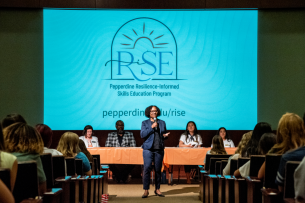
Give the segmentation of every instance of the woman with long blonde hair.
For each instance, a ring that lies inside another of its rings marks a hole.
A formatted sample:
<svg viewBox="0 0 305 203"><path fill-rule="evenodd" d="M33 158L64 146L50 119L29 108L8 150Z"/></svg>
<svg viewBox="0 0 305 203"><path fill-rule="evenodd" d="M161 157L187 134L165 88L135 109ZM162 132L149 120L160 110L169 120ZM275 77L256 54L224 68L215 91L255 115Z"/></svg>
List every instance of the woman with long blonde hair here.
<svg viewBox="0 0 305 203"><path fill-rule="evenodd" d="M285 113L281 118L278 125L277 132L276 143L271 149L268 153L269 154L283 154L291 150L293 150L303 146L305 146L305 137L304 122L301 117L296 114L292 113ZM264 163L259 171L258 176L259 179L263 179L265 174L265 161Z"/></svg>
<svg viewBox="0 0 305 203"><path fill-rule="evenodd" d="M283 154L290 150L292 150L300 147L305 146L305 135L303 121L297 114L291 113L285 113L281 118L278 125L277 134L277 141L273 148L269 151L269 153L278 154Z"/></svg>
<svg viewBox="0 0 305 203"><path fill-rule="evenodd" d="M230 168L231 160L234 159L232 160L236 160L241 157L242 157L242 152L246 147L248 143L251 138L253 131L248 131L250 132L245 133L242 137L241 141L239 143L234 155L230 157L226 166L223 171L223 175L229 175L230 173Z"/></svg>
<svg viewBox="0 0 305 203"><path fill-rule="evenodd" d="M86 176L87 175L92 175L92 172L90 164L88 159L84 153L80 151L79 145L79 138L77 134L71 132L67 132L62 135L58 145L57 150L63 154L63 156L68 157L70 157L78 159L82 159L83 163L83 170Z"/></svg>

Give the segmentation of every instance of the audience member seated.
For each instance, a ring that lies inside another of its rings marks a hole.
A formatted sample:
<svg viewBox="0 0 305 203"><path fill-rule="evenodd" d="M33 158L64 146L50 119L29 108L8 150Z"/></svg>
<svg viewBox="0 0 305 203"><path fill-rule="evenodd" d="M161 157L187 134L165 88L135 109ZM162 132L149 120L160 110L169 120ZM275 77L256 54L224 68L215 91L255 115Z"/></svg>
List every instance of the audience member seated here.
<svg viewBox="0 0 305 203"><path fill-rule="evenodd" d="M186 130L181 136L179 142L179 147L188 147L192 148L201 147L202 143L202 139L197 130L197 128L195 122L191 121L190 121L187 123ZM188 184L191 184L190 176L190 172L192 168L196 168L198 166L190 165L185 165L184 168L186 175Z"/></svg>
<svg viewBox="0 0 305 203"><path fill-rule="evenodd" d="M37 169L39 185L39 194L42 195L46 190L46 178L41 161L40 156L43 152L44 144L42 139L38 131L34 128L24 123L19 122L6 127L3 131L4 136L4 140L6 144L6 151L17 157L18 162L24 161L28 161L33 160L37 162Z"/></svg>
<svg viewBox="0 0 305 203"><path fill-rule="evenodd" d="M96 136L92 136L94 135L93 131L93 127L90 125L86 125L83 131L83 136L80 136L79 139L83 140L87 148L96 147L100 147L98 140L98 139Z"/></svg>
<svg viewBox="0 0 305 203"><path fill-rule="evenodd" d="M79 138L77 134L70 132L65 132L61 137L58 145L57 150L62 153L64 157L69 157L77 159L82 159L83 163L83 170L86 176L87 175L92 175L92 172L90 164L88 159L84 153L80 151L79 144Z"/></svg>
<svg viewBox="0 0 305 203"><path fill-rule="evenodd" d="M242 137L241 141L239 143L234 155L229 158L228 161L227 165L226 166L223 171L223 175L230 175L230 170L231 160L234 159L232 160L237 160L242 157L242 150L244 150L247 144L251 138L253 131L248 131L250 132L245 133Z"/></svg>
<svg viewBox="0 0 305 203"><path fill-rule="evenodd" d="M9 126L10 125L11 125L18 122L26 123L25 119L20 115L15 113L11 114L10 114L5 117L2 121L1 123L2 127L2 129L3 129Z"/></svg>
<svg viewBox="0 0 305 203"><path fill-rule="evenodd" d="M79 141L79 145L80 151L84 153L85 154L89 161L89 162L93 162L93 157L87 149L85 144L83 140L80 139Z"/></svg>
<svg viewBox="0 0 305 203"><path fill-rule="evenodd" d="M242 151L243 157L249 157L252 155L259 155L259 143L262 136L266 133L271 133L272 131L271 127L268 123L264 122L257 123L254 129L250 140L247 145ZM234 176L238 177L240 176L245 177L249 175L250 169L250 161L249 161L240 168L234 172ZM260 143L263 144L264 144L264 142ZM275 144L273 144L270 148L274 145Z"/></svg>
<svg viewBox="0 0 305 203"><path fill-rule="evenodd" d="M305 202L305 189L304 191L305 185L305 172L304 174L305 168L305 156L299 165L296 169L294 175L294 180L295 198L297 203L304 202Z"/></svg>
<svg viewBox="0 0 305 203"><path fill-rule="evenodd" d="M276 136L272 133L264 133L259 142L258 151L258 155L266 155L271 148L273 147L276 142ZM250 161L249 161L241 167L236 171L236 174L234 171L234 176L238 177L241 176L244 178L250 175Z"/></svg>
<svg viewBox="0 0 305 203"><path fill-rule="evenodd" d="M14 197L13 196L11 192L10 191L2 181L1 179L0 181L0 202L3 203L15 203Z"/></svg>
<svg viewBox="0 0 305 203"><path fill-rule="evenodd" d="M305 155L305 146L301 147L292 151L289 151L284 154L281 159L275 182L278 186L280 192L283 192L284 181L285 177L285 167L287 162L290 161L302 161ZM304 188L302 188L303 190L304 192ZM302 171L303 173L305 172L303 171Z"/></svg>
<svg viewBox="0 0 305 203"><path fill-rule="evenodd" d="M211 150L207 151L206 155L207 154L227 154L227 153L224 147L223 140L219 135L215 135L212 140L212 144L213 146ZM206 159L205 157L204 163L206 163Z"/></svg>
<svg viewBox="0 0 305 203"><path fill-rule="evenodd" d="M305 172L304 174L305 168L305 159L304 157L302 161L295 171L294 176L294 182L295 194L296 202L299 203L304 203L305 201L305 189L304 191L305 185ZM304 112L303 119L303 123L305 126L305 114Z"/></svg>
<svg viewBox="0 0 305 203"><path fill-rule="evenodd" d="M284 181L285 175L285 167L287 162L290 161L302 161L305 155L305 148L304 144L305 136L305 132L304 123L302 119L297 115L292 113L287 113L280 119L287 120L282 125L286 127L286 128L282 129L285 130L285 133L294 133L294 135L290 135L291 137L296 138L300 137L300 139L291 139L291 145L295 147L288 151L282 156L277 174L275 183L277 184L280 192L284 191L283 190ZM290 119L285 119L286 115ZM298 146L302 146L302 147L295 149ZM298 141L302 143L297 143Z"/></svg>
<svg viewBox="0 0 305 203"><path fill-rule="evenodd" d="M44 124L37 124L35 127L36 129L40 134L44 143L44 149L43 153L50 153L53 155L51 156L62 155L62 153L61 153L55 149L50 149L50 147L52 143L52 139L53 133L50 127Z"/></svg>
<svg viewBox="0 0 305 203"><path fill-rule="evenodd" d="M281 118L278 125L277 132L277 139L276 143L271 149L268 153L269 154L277 154L281 155L285 153L290 150L296 149L305 145L305 140L304 136L305 136L302 131L302 120L298 115L291 113L285 113ZM259 179L264 179L265 171L265 163L264 163L259 171L258 176Z"/></svg>
<svg viewBox="0 0 305 203"><path fill-rule="evenodd" d="M0 167L3 168L9 168L10 170L10 183L11 187L10 190L13 191L14 186L16 178L18 165L17 160L17 158L11 154L4 152L6 150L6 146L4 142L3 134L2 129L0 124Z"/></svg>
<svg viewBox="0 0 305 203"><path fill-rule="evenodd" d="M118 131L109 133L105 144L105 147L136 147L136 143L134 138L133 133L125 131L124 130L124 122L120 120L118 120L115 126L117 130ZM109 165L111 171L114 176L113 178L119 183L122 179L123 182L127 182L131 179L129 175L131 171L134 167L134 165L112 164Z"/></svg>
<svg viewBox="0 0 305 203"><path fill-rule="evenodd" d="M233 142L230 138L229 134L227 133L226 128L222 127L220 128L219 129L216 134L217 135L221 136L221 139L222 137L224 143L224 147L232 147L234 148L235 146ZM213 144L210 146L213 147Z"/></svg>

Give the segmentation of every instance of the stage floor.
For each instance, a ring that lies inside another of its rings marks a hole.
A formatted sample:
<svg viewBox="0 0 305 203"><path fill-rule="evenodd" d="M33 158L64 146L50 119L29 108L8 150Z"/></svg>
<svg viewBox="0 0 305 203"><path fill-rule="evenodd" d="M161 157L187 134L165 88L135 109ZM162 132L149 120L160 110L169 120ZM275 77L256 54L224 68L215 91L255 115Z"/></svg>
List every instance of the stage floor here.
<svg viewBox="0 0 305 203"><path fill-rule="evenodd" d="M161 197L154 196L154 188L151 184L148 198L144 199L140 198L143 194L143 184L109 184L109 202L129 202L134 203L141 202L150 203L148 202L169 203L179 203L192 202L197 203L201 202L199 199L199 184L181 184L170 186L166 184L161 184L161 191L165 196L165 198Z"/></svg>

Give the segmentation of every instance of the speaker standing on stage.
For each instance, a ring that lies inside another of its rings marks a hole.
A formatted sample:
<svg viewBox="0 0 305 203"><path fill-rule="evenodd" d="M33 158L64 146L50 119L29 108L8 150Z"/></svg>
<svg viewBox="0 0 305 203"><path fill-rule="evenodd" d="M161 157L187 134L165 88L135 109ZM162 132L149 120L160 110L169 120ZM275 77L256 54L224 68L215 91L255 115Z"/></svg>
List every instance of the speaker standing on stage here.
<svg viewBox="0 0 305 203"><path fill-rule="evenodd" d="M142 198L146 198L149 194L148 189L149 191L150 179L150 173L153 167L152 162L154 162L154 167L156 176L155 185L155 191L154 191L157 196L164 197L160 191L161 173L162 164L164 155L164 140L168 138L169 133L167 133L165 121L157 119L158 116L160 116L160 109L156 106L148 106L145 111L145 116L149 118L149 119L142 122L141 131L140 136L145 140L142 146L143 150L144 169L143 180L143 189L145 190Z"/></svg>

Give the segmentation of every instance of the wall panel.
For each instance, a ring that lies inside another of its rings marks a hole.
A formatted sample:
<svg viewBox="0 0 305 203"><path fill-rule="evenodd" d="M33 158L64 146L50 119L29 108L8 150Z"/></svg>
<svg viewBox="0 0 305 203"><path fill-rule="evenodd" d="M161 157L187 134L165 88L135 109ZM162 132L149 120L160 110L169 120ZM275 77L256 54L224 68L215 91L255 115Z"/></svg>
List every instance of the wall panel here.
<svg viewBox="0 0 305 203"><path fill-rule="evenodd" d="M43 122L43 14L42 9L0 9L0 68L1 72L0 77L1 84L0 93L1 97L0 102L0 119L11 113L19 113L24 116L28 123L34 124Z"/></svg>
<svg viewBox="0 0 305 203"><path fill-rule="evenodd" d="M40 7L43 8L47 7L62 8L96 8L96 0L40 0Z"/></svg>
<svg viewBox="0 0 305 203"><path fill-rule="evenodd" d="M305 10L264 10L259 11L258 20L258 121L265 121L272 124L273 129L277 128L278 122L282 115L287 112L293 112L302 116L305 111L305 57Z"/></svg>
<svg viewBox="0 0 305 203"><path fill-rule="evenodd" d="M0 3L0 7L14 7L18 8L16 7L23 8L39 8L40 5L39 4L40 0L1 0Z"/></svg>

